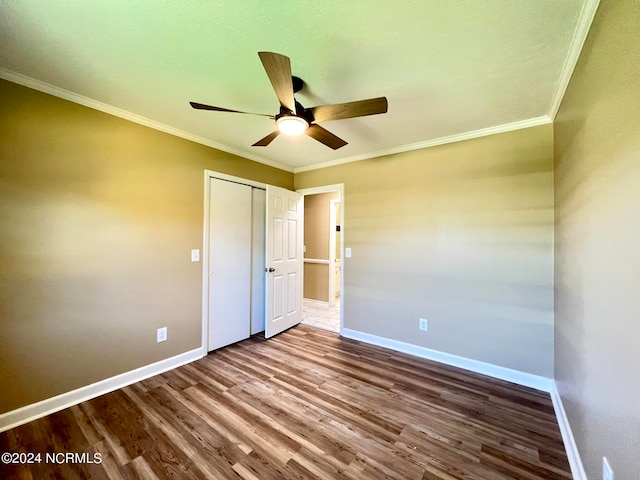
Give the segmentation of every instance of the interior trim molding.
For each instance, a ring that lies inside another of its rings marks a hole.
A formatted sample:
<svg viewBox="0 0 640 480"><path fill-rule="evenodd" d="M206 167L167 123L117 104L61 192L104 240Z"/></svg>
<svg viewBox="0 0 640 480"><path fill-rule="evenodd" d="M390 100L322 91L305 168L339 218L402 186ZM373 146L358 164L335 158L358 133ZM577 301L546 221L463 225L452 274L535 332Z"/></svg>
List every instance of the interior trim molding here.
<svg viewBox="0 0 640 480"><path fill-rule="evenodd" d="M329 265L330 263L330 261L326 259L318 259L308 258L304 258L303 261L305 263L324 264Z"/></svg>
<svg viewBox="0 0 640 480"><path fill-rule="evenodd" d="M319 306L326 307L330 304L329 303L324 301L304 297L302 301L307 302L313 305L315 305L314 304Z"/></svg>
<svg viewBox="0 0 640 480"><path fill-rule="evenodd" d="M562 399L559 393L556 382L553 380L550 393L554 409L558 422L561 434L567 455L573 479L576 480L587 480L587 478L571 428L563 404Z"/></svg>
<svg viewBox="0 0 640 480"><path fill-rule="evenodd" d="M0 67L0 78L62 99L94 109L162 132L194 142L250 160L270 166L284 171L293 172L293 168L249 153L167 125L84 96Z"/></svg>
<svg viewBox="0 0 640 480"><path fill-rule="evenodd" d="M4 68L0 67L0 78L81 105L175 136L253 161L273 167L287 172L298 173L330 167L358 161L461 141L552 123L553 118L548 115L463 133L400 146L313 165L294 168L205 138L170 126L61 88ZM565 85L563 89L557 89L556 98L561 92L559 103L564 95ZM596 3L596 8L599 0L589 0L587 4ZM586 34L590 25L590 20L583 35L586 39ZM584 37L577 50L579 56ZM575 66L575 62L569 73L569 77ZM586 4L582 14L587 10ZM593 7L593 13L590 18L596 13ZM563 72L567 69L565 64ZM579 26L583 25L582 21Z"/></svg>
<svg viewBox="0 0 640 480"><path fill-rule="evenodd" d="M0 432L2 432L80 403L148 378L197 360L203 357L201 348L197 348L169 358L126 372L68 392L4 413L0 415Z"/></svg>
<svg viewBox="0 0 640 480"><path fill-rule="evenodd" d="M293 174L314 170L355 162L383 156L406 152L441 145L503 133L552 123L552 119L547 115L542 116L520 121L453 135L433 139L364 154L302 167L293 168Z"/></svg>
<svg viewBox="0 0 640 480"><path fill-rule="evenodd" d="M344 192L344 183L339 184L323 185L324 186L306 188L300 189L296 189L296 191L304 196L308 195L312 195L326 193L330 193L338 191L340 194L340 198L343 202Z"/></svg>
<svg viewBox="0 0 640 480"><path fill-rule="evenodd" d="M600 2L600 0L586 0L580 13L578 20L562 70L560 78L551 106L549 116L554 121L557 114L580 56L583 47Z"/></svg>
<svg viewBox="0 0 640 480"><path fill-rule="evenodd" d="M549 378L536 375L488 363L431 349L350 329L344 327L341 331L341 335L348 338L383 347L464 369L470 371L550 393L552 388L553 380Z"/></svg>

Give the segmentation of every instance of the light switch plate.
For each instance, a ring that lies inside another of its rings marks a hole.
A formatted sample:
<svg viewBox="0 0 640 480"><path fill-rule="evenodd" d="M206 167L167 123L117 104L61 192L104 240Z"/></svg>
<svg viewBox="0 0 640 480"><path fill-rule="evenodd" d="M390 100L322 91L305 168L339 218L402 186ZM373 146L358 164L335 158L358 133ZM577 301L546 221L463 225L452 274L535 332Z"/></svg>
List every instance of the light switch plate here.
<svg viewBox="0 0 640 480"><path fill-rule="evenodd" d="M199 249L192 249L191 252L191 261L194 262L198 262L200 258L200 253Z"/></svg>
<svg viewBox="0 0 640 480"><path fill-rule="evenodd" d="M345 257L347 258L351 258L352 255L351 248L347 247L346 249L345 247Z"/></svg>
<svg viewBox="0 0 640 480"><path fill-rule="evenodd" d="M163 342L167 340L167 327L157 328L157 343L159 343Z"/></svg>

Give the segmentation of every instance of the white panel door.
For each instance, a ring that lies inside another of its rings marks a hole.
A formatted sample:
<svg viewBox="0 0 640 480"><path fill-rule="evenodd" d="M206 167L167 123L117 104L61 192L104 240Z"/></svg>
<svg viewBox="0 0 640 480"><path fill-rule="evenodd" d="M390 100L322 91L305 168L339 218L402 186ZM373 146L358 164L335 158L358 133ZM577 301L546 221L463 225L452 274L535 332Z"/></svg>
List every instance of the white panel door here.
<svg viewBox="0 0 640 480"><path fill-rule="evenodd" d="M269 338L301 322L302 298L302 280L303 212L303 198L300 194L277 187L267 185L266 196L267 203L266 212L266 268L267 272L266 289L266 304L265 337Z"/></svg>
<svg viewBox="0 0 640 480"><path fill-rule="evenodd" d="M252 190L250 186L211 178L210 182L209 227L209 322L208 347L209 351L231 344L249 337L250 333L251 267L252 235Z"/></svg>

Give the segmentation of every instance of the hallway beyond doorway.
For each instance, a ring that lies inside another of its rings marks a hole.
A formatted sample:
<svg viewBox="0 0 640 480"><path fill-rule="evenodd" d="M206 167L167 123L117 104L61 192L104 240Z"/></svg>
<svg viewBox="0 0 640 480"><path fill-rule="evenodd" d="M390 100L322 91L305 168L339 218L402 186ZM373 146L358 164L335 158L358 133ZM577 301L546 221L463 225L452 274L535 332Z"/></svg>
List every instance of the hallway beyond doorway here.
<svg viewBox="0 0 640 480"><path fill-rule="evenodd" d="M338 301L332 306L327 305L326 303L308 299L303 299L303 303L302 324L338 333L340 332L340 302Z"/></svg>

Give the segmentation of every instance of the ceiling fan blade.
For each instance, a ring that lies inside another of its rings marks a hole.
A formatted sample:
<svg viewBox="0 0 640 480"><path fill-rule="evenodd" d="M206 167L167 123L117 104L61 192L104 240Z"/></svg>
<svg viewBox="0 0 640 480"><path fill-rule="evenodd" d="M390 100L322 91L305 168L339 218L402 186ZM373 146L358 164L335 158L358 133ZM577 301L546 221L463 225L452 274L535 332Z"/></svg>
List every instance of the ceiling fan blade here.
<svg viewBox="0 0 640 480"><path fill-rule="evenodd" d="M379 97L370 99L346 103L329 105L318 106L306 109L306 111L311 112L316 122L320 122L350 118L386 113L388 108L388 103L386 97Z"/></svg>
<svg viewBox="0 0 640 480"><path fill-rule="evenodd" d="M309 136L329 147L336 150L348 144L347 142L336 136L327 130L320 126L316 124L312 124L306 129L305 133Z"/></svg>
<svg viewBox="0 0 640 480"><path fill-rule="evenodd" d="M279 134L280 132L276 130L262 139L252 145L253 146L266 146L270 144Z"/></svg>
<svg viewBox="0 0 640 480"><path fill-rule="evenodd" d="M271 52L257 52L260 58L264 68L271 82L280 104L292 112L296 112L292 77L290 59L283 55Z"/></svg>
<svg viewBox="0 0 640 480"><path fill-rule="evenodd" d="M274 118L270 115L257 113L246 112L234 110L202 104L194 102L189 102L193 109L207 110L223 112L237 113L255 115L256 115Z"/></svg>

